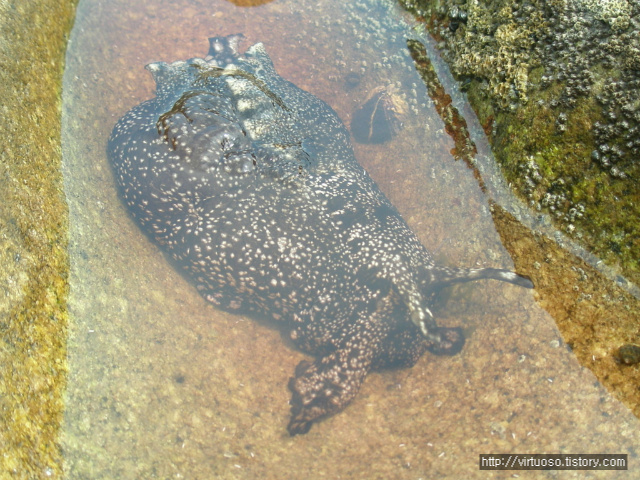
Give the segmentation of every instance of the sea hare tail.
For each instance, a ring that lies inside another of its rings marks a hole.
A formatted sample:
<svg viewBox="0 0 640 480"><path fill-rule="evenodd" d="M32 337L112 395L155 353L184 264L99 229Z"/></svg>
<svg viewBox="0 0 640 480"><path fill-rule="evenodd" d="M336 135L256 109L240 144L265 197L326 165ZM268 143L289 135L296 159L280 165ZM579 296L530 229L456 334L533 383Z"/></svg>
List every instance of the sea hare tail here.
<svg viewBox="0 0 640 480"><path fill-rule="evenodd" d="M527 288L534 288L533 282L527 277L508 270L490 268L474 269L441 267L435 267L430 273L432 276L430 286L440 288L453 284L486 279L492 279L510 283Z"/></svg>

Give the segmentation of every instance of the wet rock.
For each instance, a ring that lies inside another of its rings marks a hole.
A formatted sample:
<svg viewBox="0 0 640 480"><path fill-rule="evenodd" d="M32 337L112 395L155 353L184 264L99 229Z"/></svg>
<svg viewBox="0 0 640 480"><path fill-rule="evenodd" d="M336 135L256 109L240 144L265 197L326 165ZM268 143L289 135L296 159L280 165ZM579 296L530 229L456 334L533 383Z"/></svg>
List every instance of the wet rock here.
<svg viewBox="0 0 640 480"><path fill-rule="evenodd" d="M492 124L488 131L494 152L508 180L533 208L549 214L557 227L607 263L621 269L625 276L636 283L640 282L640 244L636 241L640 234L640 190L636 179L640 176L640 110L637 103L640 80L640 5L625 0L548 2L534 0L503 2L471 2L403 0L406 7L428 20L428 24L453 72L466 82L465 88L482 124ZM462 10L466 15L464 23L458 19Z"/></svg>

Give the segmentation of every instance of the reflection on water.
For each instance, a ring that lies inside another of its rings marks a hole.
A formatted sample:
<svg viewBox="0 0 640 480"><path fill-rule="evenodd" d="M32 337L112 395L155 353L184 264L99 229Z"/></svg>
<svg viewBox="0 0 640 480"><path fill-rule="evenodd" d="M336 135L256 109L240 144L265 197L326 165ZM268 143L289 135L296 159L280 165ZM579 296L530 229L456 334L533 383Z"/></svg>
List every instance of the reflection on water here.
<svg viewBox="0 0 640 480"><path fill-rule="evenodd" d="M133 106L153 96L153 82L143 66L152 61L171 61L205 55L208 37L243 32L248 45L263 41L280 75L328 102L348 126L354 111L382 88L397 91L407 108L402 130L381 146L354 142L355 154L422 241L442 263L510 268L510 261L494 229L486 200L471 169L451 156L453 146L407 51L407 38L420 38L391 2L275 2L243 9L230 3L199 0L129 2L88 0L81 3L69 48L65 79L63 131L66 191L70 205L72 273L70 304L73 328L69 349L70 374L65 427L68 478L232 478L352 477L421 478L474 476L479 453L540 452L630 452L637 443L637 420L578 365L563 343L552 319L536 303L531 292L492 281L456 289L436 314L442 326L463 326L469 339L461 354L450 358L425 355L414 368L370 375L356 400L341 414L319 424L307 435L289 438L285 429L289 413L287 381L303 356L266 325L216 310L202 299L137 229L119 199L105 153L106 140L117 119Z"/></svg>

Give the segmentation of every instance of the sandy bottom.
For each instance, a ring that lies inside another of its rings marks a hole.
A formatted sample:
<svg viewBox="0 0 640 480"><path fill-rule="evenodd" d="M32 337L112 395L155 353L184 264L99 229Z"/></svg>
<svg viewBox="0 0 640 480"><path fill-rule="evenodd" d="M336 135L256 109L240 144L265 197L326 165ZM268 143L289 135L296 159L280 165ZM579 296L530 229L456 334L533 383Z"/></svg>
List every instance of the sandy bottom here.
<svg viewBox="0 0 640 480"><path fill-rule="evenodd" d="M479 472L479 453L627 453L632 459L640 442L638 420L578 362L534 292L491 281L453 289L435 313L443 326L463 326L469 340L460 355L448 358L425 355L414 368L370 374L354 402L344 412L314 426L308 434L292 438L285 432L289 414L287 381L303 357L267 323L221 312L205 302L138 230L118 198L105 150L111 127L129 108L152 96L154 84L142 65L155 60L169 61L205 55L208 36L245 32L249 44L263 40L282 75L328 102L348 125L353 108L364 101L376 87L398 82L407 89L411 110L401 134L381 147L355 145L357 157L441 264L513 268L495 228L489 206L470 170L450 156L451 143L407 57L402 28L383 29L399 21L400 13L377 8L369 11L353 3L342 15L331 15L340 5L317 6L312 2L276 2L243 10L225 2L141 2L133 12L125 1L86 1L82 4L70 46L65 82L64 142L66 190L71 212L71 254L72 258L70 372L65 429L66 472L69 479L210 478L512 478L513 472ZM523 478L617 478L614 472L516 472ZM356 86L344 79L355 72L359 79ZM517 262L530 267L536 260L525 258Z"/></svg>

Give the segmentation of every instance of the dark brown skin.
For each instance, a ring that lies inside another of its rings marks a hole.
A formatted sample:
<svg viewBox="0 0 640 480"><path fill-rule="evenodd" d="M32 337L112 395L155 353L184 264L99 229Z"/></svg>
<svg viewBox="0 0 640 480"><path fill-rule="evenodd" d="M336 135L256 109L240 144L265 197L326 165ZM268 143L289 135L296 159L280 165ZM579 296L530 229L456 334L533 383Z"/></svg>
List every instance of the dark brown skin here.
<svg viewBox="0 0 640 480"><path fill-rule="evenodd" d="M318 358L313 362L301 362L288 386L292 390L290 435L306 433L315 422L339 412L353 399L370 370L413 365L427 349L437 354L456 354L465 342L460 330L438 328L428 307L438 290L453 283L490 278L530 287L532 282L511 272L494 269L458 269L438 266L355 158L344 126L330 106L278 76L260 43L241 55L237 51L239 36L212 39L208 58L148 66L157 82L156 97L132 109L115 126L107 149L124 201L141 228L179 265L206 299L223 309L270 317L279 322L298 348Z"/></svg>

